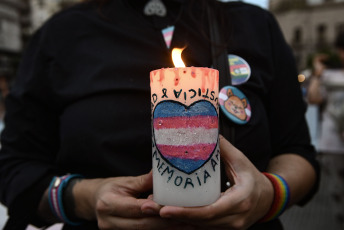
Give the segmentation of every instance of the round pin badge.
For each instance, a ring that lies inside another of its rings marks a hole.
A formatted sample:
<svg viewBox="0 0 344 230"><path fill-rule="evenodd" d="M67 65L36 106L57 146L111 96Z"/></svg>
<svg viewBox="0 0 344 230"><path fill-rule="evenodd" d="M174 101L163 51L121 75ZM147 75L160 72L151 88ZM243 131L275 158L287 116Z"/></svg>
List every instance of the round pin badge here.
<svg viewBox="0 0 344 230"><path fill-rule="evenodd" d="M239 85L245 83L250 78L251 74L251 69L249 65L244 59L239 56L231 54L228 55L228 60L230 68L230 72L232 80L232 85Z"/></svg>
<svg viewBox="0 0 344 230"><path fill-rule="evenodd" d="M245 95L240 90L235 87L231 86L225 86L220 90L219 97L219 101L220 107L222 111L226 116L228 118L237 124L245 124L250 120L251 116L251 107L249 101Z"/></svg>

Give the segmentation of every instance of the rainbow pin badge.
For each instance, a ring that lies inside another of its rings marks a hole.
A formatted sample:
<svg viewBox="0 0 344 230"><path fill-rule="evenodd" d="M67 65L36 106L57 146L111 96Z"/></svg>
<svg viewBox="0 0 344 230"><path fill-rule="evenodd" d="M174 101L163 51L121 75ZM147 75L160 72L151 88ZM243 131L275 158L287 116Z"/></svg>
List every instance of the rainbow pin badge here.
<svg viewBox="0 0 344 230"><path fill-rule="evenodd" d="M248 63L241 57L236 55L230 54L228 56L228 60L230 68L230 72L232 80L232 85L239 85L244 83L248 81L251 75L251 69Z"/></svg>

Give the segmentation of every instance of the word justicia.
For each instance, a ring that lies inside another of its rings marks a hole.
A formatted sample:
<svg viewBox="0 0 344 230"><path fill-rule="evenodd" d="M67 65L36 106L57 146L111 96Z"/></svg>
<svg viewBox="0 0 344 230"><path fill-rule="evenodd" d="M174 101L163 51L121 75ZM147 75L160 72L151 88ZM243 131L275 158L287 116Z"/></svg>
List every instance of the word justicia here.
<svg viewBox="0 0 344 230"><path fill-rule="evenodd" d="M152 94L152 101L154 104L161 99L182 99L186 100L195 98L196 97L201 97L204 99L208 99L212 101L218 101L218 99L215 95L215 91L211 91L208 89L204 89L202 90L201 88L197 89L193 89L185 90L182 89L178 90L174 89L173 92L169 92L166 88L163 88L161 92L162 94L160 98L159 97L156 93Z"/></svg>

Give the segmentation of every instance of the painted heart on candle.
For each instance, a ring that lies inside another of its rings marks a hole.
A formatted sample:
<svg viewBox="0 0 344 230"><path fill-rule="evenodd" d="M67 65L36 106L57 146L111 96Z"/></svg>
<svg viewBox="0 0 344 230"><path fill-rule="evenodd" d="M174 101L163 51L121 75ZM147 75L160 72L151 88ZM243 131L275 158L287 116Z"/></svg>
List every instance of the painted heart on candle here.
<svg viewBox="0 0 344 230"><path fill-rule="evenodd" d="M213 104L205 100L200 100L188 106L175 101L165 101L161 102L155 107L153 115L153 133L156 146L161 155L165 160L176 168L188 174L190 174L205 164L211 157L216 147L218 138L218 115L216 109Z"/></svg>

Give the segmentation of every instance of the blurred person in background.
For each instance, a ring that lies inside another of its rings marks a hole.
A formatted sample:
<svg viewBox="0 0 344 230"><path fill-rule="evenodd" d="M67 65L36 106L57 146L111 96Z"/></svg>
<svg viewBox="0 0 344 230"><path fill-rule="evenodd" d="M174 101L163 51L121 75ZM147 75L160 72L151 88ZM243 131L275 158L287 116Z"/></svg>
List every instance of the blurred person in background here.
<svg viewBox="0 0 344 230"><path fill-rule="evenodd" d="M332 183L334 187L330 189L335 203L338 208L337 213L337 218L342 224L344 227L344 207L342 206L344 199L344 114L344 31L337 36L334 44L337 52L336 53L341 65L337 66L334 56L320 53L314 56L313 63L313 72L310 79L307 96L308 102L319 106L321 112L320 117L320 128L317 142L318 144L318 149L321 155L322 166L329 175L332 180L337 180Z"/></svg>

